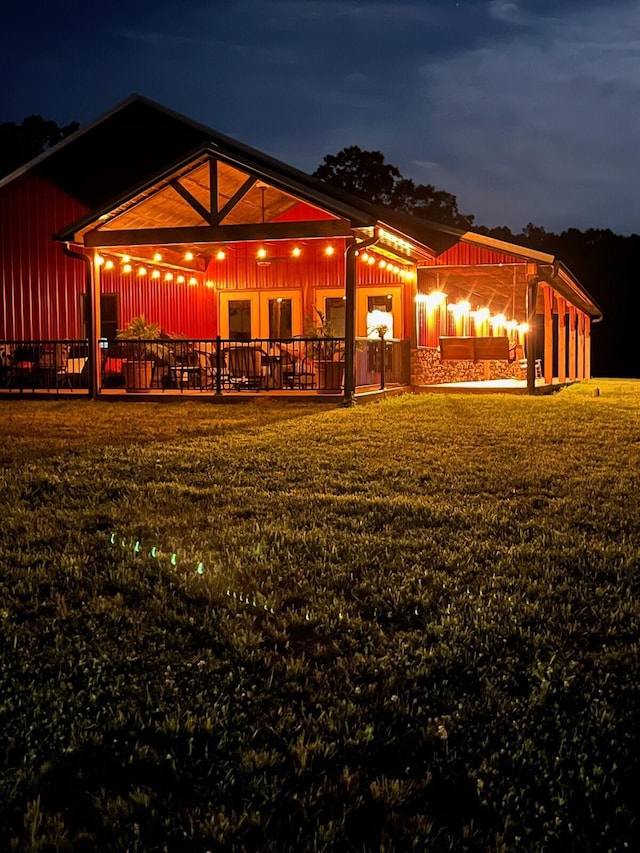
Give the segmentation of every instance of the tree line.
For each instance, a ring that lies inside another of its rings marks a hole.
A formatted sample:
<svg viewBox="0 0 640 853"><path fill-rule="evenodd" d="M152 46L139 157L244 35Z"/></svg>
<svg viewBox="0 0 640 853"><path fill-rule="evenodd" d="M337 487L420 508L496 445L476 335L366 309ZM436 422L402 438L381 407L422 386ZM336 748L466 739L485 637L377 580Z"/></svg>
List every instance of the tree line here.
<svg viewBox="0 0 640 853"><path fill-rule="evenodd" d="M516 243L557 256L564 262L602 309L604 321L593 326L592 372L595 376L640 377L640 356L635 341L635 321L640 311L640 289L635 281L637 260L640 255L640 235L621 236L608 229L569 229L557 234L529 222L518 234L506 226L490 228L475 223L475 216L459 212L456 196L429 184L420 184L403 176L397 167L387 162L382 152L363 150L353 144L334 155L326 155L312 175L339 189L385 208L465 230L471 229L495 238ZM0 178L48 149L78 129L79 124L74 122L62 127L39 116L30 116L18 124L10 122L0 124Z"/></svg>

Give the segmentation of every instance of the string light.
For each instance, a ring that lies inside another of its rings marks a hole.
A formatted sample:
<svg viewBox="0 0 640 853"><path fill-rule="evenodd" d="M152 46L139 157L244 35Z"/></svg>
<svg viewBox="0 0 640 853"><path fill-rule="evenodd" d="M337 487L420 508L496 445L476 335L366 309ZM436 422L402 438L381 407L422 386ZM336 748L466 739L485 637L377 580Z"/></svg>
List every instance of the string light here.
<svg viewBox="0 0 640 853"><path fill-rule="evenodd" d="M165 273L164 279L166 282L170 282L173 281L173 274L170 272L166 272L168 273Z"/></svg>
<svg viewBox="0 0 640 853"><path fill-rule="evenodd" d="M196 277L190 277L189 280L189 285L193 286L198 284L198 281Z"/></svg>
<svg viewBox="0 0 640 853"><path fill-rule="evenodd" d="M153 258L154 262L161 262L162 260L162 256L160 252L156 252Z"/></svg>
<svg viewBox="0 0 640 853"><path fill-rule="evenodd" d="M137 275L141 277L146 275L147 274L147 270L144 266L140 266L137 271Z"/></svg>
<svg viewBox="0 0 640 853"><path fill-rule="evenodd" d="M159 270L153 270L151 276L152 279L159 279L161 276L161 274Z"/></svg>

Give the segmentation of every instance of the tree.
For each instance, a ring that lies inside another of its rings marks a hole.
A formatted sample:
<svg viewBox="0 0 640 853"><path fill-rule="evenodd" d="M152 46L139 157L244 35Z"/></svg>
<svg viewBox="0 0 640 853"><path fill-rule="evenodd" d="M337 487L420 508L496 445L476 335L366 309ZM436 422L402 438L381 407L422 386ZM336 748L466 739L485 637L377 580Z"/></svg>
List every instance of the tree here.
<svg viewBox="0 0 640 853"><path fill-rule="evenodd" d="M467 229L472 225L474 217L461 215L458 210L456 197L429 184L415 184L413 180L403 177L398 168L385 162L384 155L378 151L365 151L356 146L350 146L333 155L326 155L322 163L312 175L327 183L377 205L386 206L395 211Z"/></svg>
<svg viewBox="0 0 640 853"><path fill-rule="evenodd" d="M402 176L396 166L385 163L384 155L378 151L363 151L357 146L350 146L343 149L335 155L326 155L323 162L316 170L313 175L321 180L349 193L365 199L373 204L391 205L396 183Z"/></svg>
<svg viewBox="0 0 640 853"><path fill-rule="evenodd" d="M79 123L73 122L61 128L53 121L43 119L39 114L24 119L20 125L13 122L0 123L0 177L8 174L48 149L78 129Z"/></svg>

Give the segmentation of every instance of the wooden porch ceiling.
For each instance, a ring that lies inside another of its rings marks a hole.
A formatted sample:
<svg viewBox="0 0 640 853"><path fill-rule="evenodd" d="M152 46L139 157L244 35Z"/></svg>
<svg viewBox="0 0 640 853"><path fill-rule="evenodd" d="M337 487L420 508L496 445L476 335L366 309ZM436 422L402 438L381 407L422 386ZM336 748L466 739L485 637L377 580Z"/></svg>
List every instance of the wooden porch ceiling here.
<svg viewBox="0 0 640 853"><path fill-rule="evenodd" d="M470 302L472 311L486 306L493 313L503 313L509 319L514 318L524 322L526 315L527 263L463 266L437 266L418 269L418 286L420 291L426 293L437 290L447 293L449 303L464 299Z"/></svg>
<svg viewBox="0 0 640 853"><path fill-rule="evenodd" d="M161 249L163 256L173 255L173 262L179 262L179 256L190 250L196 259L196 267L204 266L218 247L238 241L262 241L292 239L349 237L353 235L351 223L296 196L284 189L262 181L242 169L208 155L204 154L187 165L164 176L76 232L75 238L89 248L114 248L149 260L157 249Z"/></svg>

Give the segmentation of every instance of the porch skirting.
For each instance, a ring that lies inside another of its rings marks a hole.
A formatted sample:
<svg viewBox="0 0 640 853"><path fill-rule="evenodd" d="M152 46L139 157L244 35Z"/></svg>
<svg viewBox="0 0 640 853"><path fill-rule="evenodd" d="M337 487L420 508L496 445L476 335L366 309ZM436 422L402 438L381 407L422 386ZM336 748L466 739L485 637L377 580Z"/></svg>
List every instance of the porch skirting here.
<svg viewBox="0 0 640 853"><path fill-rule="evenodd" d="M435 347L411 349L411 386L437 385L446 383L463 382L473 382L485 380L518 379L526 378L522 373L520 366L517 362L510 363L503 360L480 361L476 362L464 360L458 361L441 361L439 349Z"/></svg>

